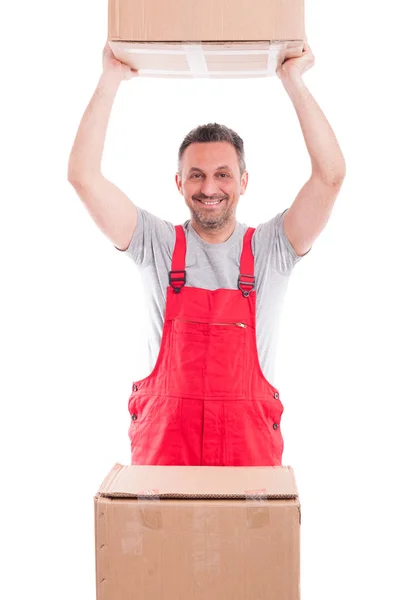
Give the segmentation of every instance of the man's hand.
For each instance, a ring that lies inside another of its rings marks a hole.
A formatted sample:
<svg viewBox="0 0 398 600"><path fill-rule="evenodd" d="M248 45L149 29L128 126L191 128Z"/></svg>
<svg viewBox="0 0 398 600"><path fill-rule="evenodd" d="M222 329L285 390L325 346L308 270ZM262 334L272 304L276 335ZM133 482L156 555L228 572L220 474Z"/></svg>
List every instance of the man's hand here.
<svg viewBox="0 0 398 600"><path fill-rule="evenodd" d="M110 70L120 72L121 78L124 80L128 80L135 76L138 76L139 72L133 69L127 65L118 60L114 55L107 41L103 50L102 56L103 70L104 72Z"/></svg>
<svg viewBox="0 0 398 600"><path fill-rule="evenodd" d="M315 64L315 58L306 40L305 39L304 44L303 52L301 56L287 59L276 71L277 76L283 81L287 79L291 79L297 77L301 78L302 75Z"/></svg>

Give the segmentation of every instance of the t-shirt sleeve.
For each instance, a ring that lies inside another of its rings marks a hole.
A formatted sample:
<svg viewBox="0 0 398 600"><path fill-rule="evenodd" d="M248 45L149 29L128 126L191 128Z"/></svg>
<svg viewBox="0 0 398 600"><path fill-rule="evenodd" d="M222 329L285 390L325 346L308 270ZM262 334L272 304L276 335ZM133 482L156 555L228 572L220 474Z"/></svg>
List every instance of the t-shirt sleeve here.
<svg viewBox="0 0 398 600"><path fill-rule="evenodd" d="M254 252L260 253L263 251L268 253L272 265L279 273L289 275L296 264L306 256L307 256L311 249L304 255L298 255L287 237L284 228L284 215L288 209L278 214L266 223L260 224L256 229L255 236L255 244L256 248L253 248Z"/></svg>
<svg viewBox="0 0 398 600"><path fill-rule="evenodd" d="M166 246L171 254L175 241L175 228L172 223L164 220L137 206L138 219L136 227L128 247L122 250L115 246L116 250L125 254L130 257L137 266L143 267L150 266L155 260L157 249L161 246Z"/></svg>

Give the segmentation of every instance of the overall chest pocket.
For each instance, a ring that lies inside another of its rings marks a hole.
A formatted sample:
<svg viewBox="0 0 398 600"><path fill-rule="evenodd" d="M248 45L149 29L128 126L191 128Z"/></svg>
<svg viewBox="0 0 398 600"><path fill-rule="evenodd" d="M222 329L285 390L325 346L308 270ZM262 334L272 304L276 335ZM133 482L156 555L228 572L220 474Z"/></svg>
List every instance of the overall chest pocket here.
<svg viewBox="0 0 398 600"><path fill-rule="evenodd" d="M247 347L247 327L244 323L214 322L203 322L191 320L174 319L172 326L172 339L171 350L172 354L171 367L169 378L169 388L171 394L216 398L239 398L245 395L244 376L246 367Z"/></svg>

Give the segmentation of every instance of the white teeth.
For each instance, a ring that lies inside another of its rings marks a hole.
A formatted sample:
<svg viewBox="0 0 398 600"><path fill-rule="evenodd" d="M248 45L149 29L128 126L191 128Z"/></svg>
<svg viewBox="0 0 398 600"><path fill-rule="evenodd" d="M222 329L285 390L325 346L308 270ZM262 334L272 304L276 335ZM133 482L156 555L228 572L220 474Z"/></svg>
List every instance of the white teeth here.
<svg viewBox="0 0 398 600"><path fill-rule="evenodd" d="M207 205L214 205L219 203L222 201L211 202L207 202L203 201L201 202Z"/></svg>

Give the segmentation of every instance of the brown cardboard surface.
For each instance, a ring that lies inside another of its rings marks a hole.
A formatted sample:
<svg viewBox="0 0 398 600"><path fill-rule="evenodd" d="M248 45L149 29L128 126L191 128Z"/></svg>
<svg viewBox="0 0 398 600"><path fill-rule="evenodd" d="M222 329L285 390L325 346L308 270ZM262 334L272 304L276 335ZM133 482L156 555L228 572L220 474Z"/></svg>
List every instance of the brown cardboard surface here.
<svg viewBox="0 0 398 600"><path fill-rule="evenodd" d="M106 476L94 499L95 513L96 575L97 600L246 600L250 598L266 598L270 600L300 600L300 503L292 467L208 467L124 466L117 463Z"/></svg>
<svg viewBox="0 0 398 600"><path fill-rule="evenodd" d="M305 35L304 26L304 0L153 0L109 0L108 17L108 38L114 40L141 41L214 41L303 40Z"/></svg>
<svg viewBox="0 0 398 600"><path fill-rule="evenodd" d="M172 466L155 466L123 465L116 463L99 488L99 494L111 497L125 496L138 497L146 494L148 490L156 490L156 495L163 498L206 498L245 498L252 493L260 494L270 498L298 498L298 493L293 471L290 466L261 467Z"/></svg>
<svg viewBox="0 0 398 600"><path fill-rule="evenodd" d="M304 10L304 0L200 0L120 0L108 0L108 39L113 52L118 59L139 71L139 75L144 77L211 78L229 78L263 77L273 75L284 60L301 54L305 37Z"/></svg>

